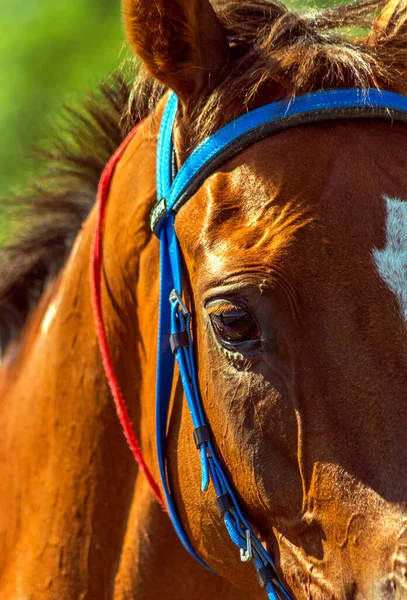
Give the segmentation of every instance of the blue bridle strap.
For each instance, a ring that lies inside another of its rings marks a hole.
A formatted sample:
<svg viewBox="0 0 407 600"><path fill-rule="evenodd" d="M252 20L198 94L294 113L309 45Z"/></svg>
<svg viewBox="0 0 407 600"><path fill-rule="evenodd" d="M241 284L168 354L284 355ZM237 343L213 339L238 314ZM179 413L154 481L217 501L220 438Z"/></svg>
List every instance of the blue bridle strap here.
<svg viewBox="0 0 407 600"><path fill-rule="evenodd" d="M242 512L233 489L215 452L199 392L191 334L191 314L182 299L182 283L181 254L174 227L175 213L195 192L208 176L223 163L246 147L269 135L298 125L343 118L377 118L407 122L407 97L384 91L351 89L318 92L266 105L243 115L216 132L195 149L172 181L172 158L173 152L172 133L177 111L177 97L171 94L166 105L161 123L157 153L157 203L151 215L151 225L160 241L160 308L156 394L157 453L161 480L169 514L177 534L187 551L202 565L209 568L197 554L189 541L179 517L169 485L166 464L166 436L175 358L178 362L181 380L194 429L194 439L200 455L202 478L202 490L206 491L211 481L215 489L217 500L228 534L235 545L239 547L242 561L252 560L259 579L270 600L290 600L290 596L278 578L273 559L265 550Z"/></svg>
<svg viewBox="0 0 407 600"><path fill-rule="evenodd" d="M158 201L151 214L151 228L158 235L157 229L161 226L160 221L168 214L179 209L217 167L246 147L273 133L287 129L297 125L344 118L379 118L406 122L407 98L399 94L375 89L343 89L317 92L271 103L246 113L226 125L200 144L192 153L182 166L172 184L157 188ZM168 184L171 166L172 130L177 108L177 97L172 93L167 103L162 120L160 135L162 151L158 150L157 177L161 182Z"/></svg>

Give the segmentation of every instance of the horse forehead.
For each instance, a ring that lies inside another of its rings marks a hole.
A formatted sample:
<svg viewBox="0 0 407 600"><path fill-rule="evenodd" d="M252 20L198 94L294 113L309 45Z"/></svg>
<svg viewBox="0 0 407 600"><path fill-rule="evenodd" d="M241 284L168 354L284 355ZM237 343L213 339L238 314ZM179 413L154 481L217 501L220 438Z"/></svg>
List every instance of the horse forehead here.
<svg viewBox="0 0 407 600"><path fill-rule="evenodd" d="M307 178L305 172L301 176L286 169L280 155L276 154L271 160L266 160L268 145L266 140L249 149L228 163L219 171L211 175L199 191L181 210L176 224L180 237L195 259L211 254L227 254L241 250L264 250L283 246L295 237L295 232L306 225L310 225L318 212L304 201L307 197L316 198L311 189L312 176Z"/></svg>
<svg viewBox="0 0 407 600"><path fill-rule="evenodd" d="M282 266L290 272L307 267L320 273L327 268L330 280L346 272L348 279L356 276L359 267L377 278L377 269L372 256L373 248L382 248L386 237L387 197L407 198L407 181L403 174L407 165L402 142L405 136L405 126L394 125L390 128L386 123L353 121L297 128L263 140L242 152L213 174L181 210L176 225L185 254L197 265L212 265L213 270L234 269L237 264L275 264L277 257L282 257Z"/></svg>
<svg viewBox="0 0 407 600"><path fill-rule="evenodd" d="M379 192L369 199L370 205L368 217L364 207L357 204L360 199L355 199L354 206L350 207L338 197L333 186L329 187L326 177L322 182L304 181L296 183L291 179L282 182L279 173L269 178L259 176L259 170L245 163L236 167L230 172L218 173L210 178L201 190L182 210L178 223L181 239L186 245L187 253L196 261L217 257L224 260L239 255L241 259L251 260L257 255L274 259L291 248L297 253L303 246L309 259L315 258L326 246L342 248L348 236L347 249L357 239L357 245L363 245L363 227L374 220L374 224L368 231L382 232L383 226L383 203ZM382 240L380 236L366 242L368 248Z"/></svg>

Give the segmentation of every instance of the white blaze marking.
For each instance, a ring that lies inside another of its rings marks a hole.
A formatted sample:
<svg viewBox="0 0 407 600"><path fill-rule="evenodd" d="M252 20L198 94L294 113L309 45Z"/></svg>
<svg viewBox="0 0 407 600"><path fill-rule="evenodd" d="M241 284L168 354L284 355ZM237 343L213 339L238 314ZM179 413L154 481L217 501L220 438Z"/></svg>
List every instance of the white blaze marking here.
<svg viewBox="0 0 407 600"><path fill-rule="evenodd" d="M396 296L400 306L403 317L407 322L407 202L396 199L385 197L387 209L386 232L386 246L382 249L373 248L373 258L380 275L389 288Z"/></svg>

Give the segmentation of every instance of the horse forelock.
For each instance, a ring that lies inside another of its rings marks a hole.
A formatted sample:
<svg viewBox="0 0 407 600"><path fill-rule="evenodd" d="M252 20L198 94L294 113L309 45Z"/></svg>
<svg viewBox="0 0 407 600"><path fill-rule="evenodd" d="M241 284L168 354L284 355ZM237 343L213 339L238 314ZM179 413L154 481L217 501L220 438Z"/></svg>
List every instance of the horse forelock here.
<svg viewBox="0 0 407 600"><path fill-rule="evenodd" d="M282 3L265 0L246 0L242 2L215 0L213 6L231 44L229 60L216 76L216 83L208 78L208 86L195 101L185 119L192 145L201 141L222 125L236 117L244 111L264 102L262 90L266 90L267 98L276 100L323 89L351 87L376 87L402 93L407 93L407 48L405 44L404 11L399 11L393 18L392 27L370 30L377 16L378 9L385 4L385 0L362 0L337 7L297 14L288 10ZM142 68L141 75L135 83L134 101L145 96L147 90L153 106L166 89L157 80L153 84ZM355 31L365 31L365 36L355 39Z"/></svg>

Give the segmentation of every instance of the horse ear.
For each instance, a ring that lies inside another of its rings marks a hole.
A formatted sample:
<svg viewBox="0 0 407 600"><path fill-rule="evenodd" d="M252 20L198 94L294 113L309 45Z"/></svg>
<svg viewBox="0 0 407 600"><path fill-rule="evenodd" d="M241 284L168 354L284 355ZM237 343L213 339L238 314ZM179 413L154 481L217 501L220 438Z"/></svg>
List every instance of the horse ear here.
<svg viewBox="0 0 407 600"><path fill-rule="evenodd" d="M201 93L211 88L221 68L226 64L229 54L228 44L222 27L211 5L209 0L123 0L125 26L128 38L137 56L141 58L149 74L174 90L184 105Z"/></svg>
<svg viewBox="0 0 407 600"><path fill-rule="evenodd" d="M372 43L381 43L392 40L396 36L401 39L403 35L407 35L407 0L389 0L375 22L371 33L368 40Z"/></svg>

